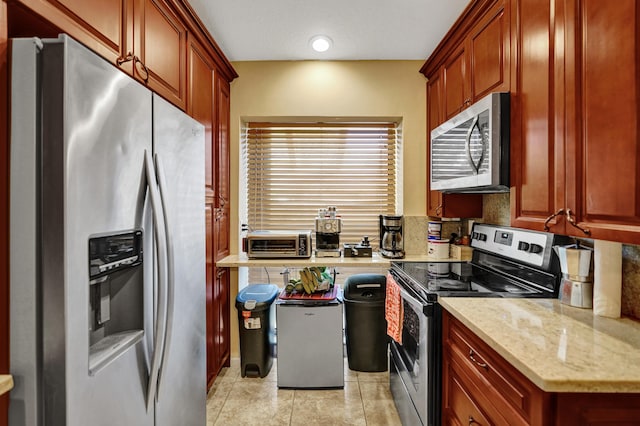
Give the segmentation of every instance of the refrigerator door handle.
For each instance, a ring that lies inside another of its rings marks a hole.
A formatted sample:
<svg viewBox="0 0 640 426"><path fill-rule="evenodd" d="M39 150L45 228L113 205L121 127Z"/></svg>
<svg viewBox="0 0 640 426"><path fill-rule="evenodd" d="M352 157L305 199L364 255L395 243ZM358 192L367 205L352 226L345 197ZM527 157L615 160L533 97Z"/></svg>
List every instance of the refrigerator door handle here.
<svg viewBox="0 0 640 426"><path fill-rule="evenodd" d="M158 283L157 287L158 291L157 303L156 307L157 311L154 327L154 340L151 369L149 376L147 395L147 411L149 411L156 397L158 378L164 347L166 321L167 295L167 287L164 261L167 257L167 251L165 233L164 219L161 213L162 209L160 197L157 186L156 179L156 175L151 155L145 149L145 170L150 199L153 213L154 225L154 232L158 261Z"/></svg>
<svg viewBox="0 0 640 426"><path fill-rule="evenodd" d="M158 180L159 190L163 213L167 251L167 313L165 323L165 331L164 344L158 377L157 394L156 399L159 399L160 385L165 360L170 347L173 327L174 307L175 296L174 255L170 222L168 218L167 197L167 191L165 175L162 161L158 154L155 154L156 173Z"/></svg>

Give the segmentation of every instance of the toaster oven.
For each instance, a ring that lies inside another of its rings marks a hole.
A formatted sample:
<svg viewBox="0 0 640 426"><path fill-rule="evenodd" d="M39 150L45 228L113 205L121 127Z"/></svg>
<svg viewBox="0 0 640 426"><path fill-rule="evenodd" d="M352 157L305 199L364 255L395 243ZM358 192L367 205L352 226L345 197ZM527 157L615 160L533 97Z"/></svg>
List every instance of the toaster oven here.
<svg viewBox="0 0 640 426"><path fill-rule="evenodd" d="M267 231L254 231L249 233L243 240L243 249L247 254L249 258L310 258L312 251L312 230L304 231L269 230Z"/></svg>

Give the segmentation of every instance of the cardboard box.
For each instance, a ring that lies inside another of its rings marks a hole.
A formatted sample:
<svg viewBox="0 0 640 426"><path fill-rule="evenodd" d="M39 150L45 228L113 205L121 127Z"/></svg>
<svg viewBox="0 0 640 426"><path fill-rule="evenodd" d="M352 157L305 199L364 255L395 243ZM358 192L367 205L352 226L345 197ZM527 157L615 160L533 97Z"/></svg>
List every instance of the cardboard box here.
<svg viewBox="0 0 640 426"><path fill-rule="evenodd" d="M455 245L451 244L450 247L450 258L452 259L466 261L471 260L472 256L473 249L469 246L459 245Z"/></svg>

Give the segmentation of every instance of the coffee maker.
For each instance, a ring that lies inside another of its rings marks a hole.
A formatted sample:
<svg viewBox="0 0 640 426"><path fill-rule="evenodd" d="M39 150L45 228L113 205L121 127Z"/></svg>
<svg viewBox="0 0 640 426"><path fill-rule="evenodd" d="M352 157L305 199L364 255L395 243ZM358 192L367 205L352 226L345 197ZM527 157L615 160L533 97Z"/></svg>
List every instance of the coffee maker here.
<svg viewBox="0 0 640 426"><path fill-rule="evenodd" d="M403 216L393 215L379 215L380 229L380 243L379 252L383 257L395 259L404 258L403 237Z"/></svg>
<svg viewBox="0 0 640 426"><path fill-rule="evenodd" d="M340 240L339 236L342 226L342 219L338 216L336 206L330 206L326 209L319 209L318 216L315 220L316 244L315 257L341 257Z"/></svg>
<svg viewBox="0 0 640 426"><path fill-rule="evenodd" d="M562 275L559 292L559 296L560 302L571 306L590 309L593 307L593 250L586 247L582 248L575 244L568 246L552 246L559 258Z"/></svg>

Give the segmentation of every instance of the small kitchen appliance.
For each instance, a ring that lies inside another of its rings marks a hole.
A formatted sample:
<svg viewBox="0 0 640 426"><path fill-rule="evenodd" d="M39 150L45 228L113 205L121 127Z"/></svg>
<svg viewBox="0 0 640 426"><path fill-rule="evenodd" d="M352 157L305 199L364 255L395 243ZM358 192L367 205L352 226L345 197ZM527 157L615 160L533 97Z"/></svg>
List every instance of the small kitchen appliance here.
<svg viewBox="0 0 640 426"><path fill-rule="evenodd" d="M337 213L336 206L330 206L326 209L319 209L318 216L315 220L316 244L315 257L340 257L341 253L339 236L342 229L342 220Z"/></svg>
<svg viewBox="0 0 640 426"><path fill-rule="evenodd" d="M510 97L509 93L491 93L431 131L430 156L430 189L445 192L478 193L509 192L509 105Z"/></svg>
<svg viewBox="0 0 640 426"><path fill-rule="evenodd" d="M404 258L403 237L403 216L399 215L379 215L380 241L380 246L379 251L382 256L386 258L397 259Z"/></svg>
<svg viewBox="0 0 640 426"><path fill-rule="evenodd" d="M558 256L562 273L562 277L560 285L559 296L560 302L571 306L591 309L593 306L593 250L586 248L580 248L576 245L568 246L555 246L553 247Z"/></svg>
<svg viewBox="0 0 640 426"><path fill-rule="evenodd" d="M372 248L368 236L364 236L360 243L356 244L344 244L344 257L372 257Z"/></svg>
<svg viewBox="0 0 640 426"><path fill-rule="evenodd" d="M245 251L250 259L257 258L307 258L311 257L312 249L312 234L311 230L304 231L282 230L260 230L250 232L243 240L243 251Z"/></svg>

